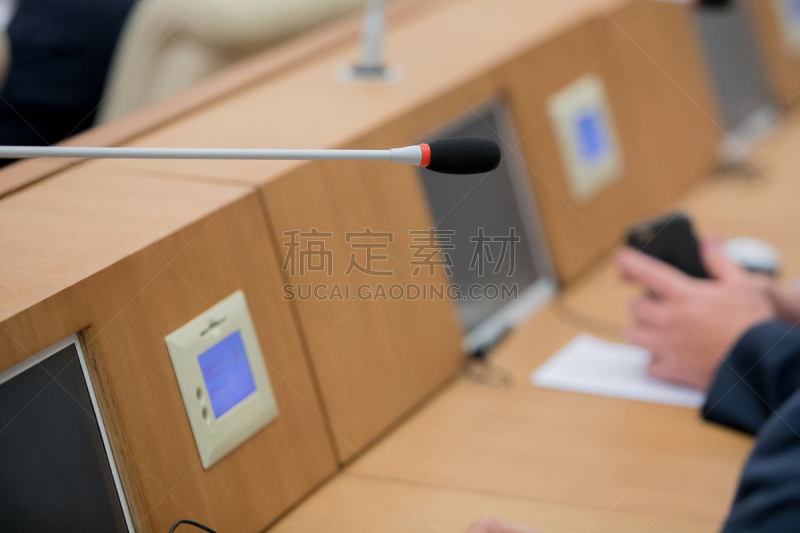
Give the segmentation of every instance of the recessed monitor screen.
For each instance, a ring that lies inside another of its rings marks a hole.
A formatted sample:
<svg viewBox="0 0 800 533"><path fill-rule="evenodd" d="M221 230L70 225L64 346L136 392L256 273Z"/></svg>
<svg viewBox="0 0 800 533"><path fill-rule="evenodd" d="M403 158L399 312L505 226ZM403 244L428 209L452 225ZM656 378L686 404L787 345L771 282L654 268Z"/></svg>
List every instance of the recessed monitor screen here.
<svg viewBox="0 0 800 533"><path fill-rule="evenodd" d="M128 531L111 468L75 344L69 344L56 353L18 373L12 369L0 375L0 532L40 533L72 531L105 533Z"/></svg>
<svg viewBox="0 0 800 533"><path fill-rule="evenodd" d="M506 118L504 103L497 101L474 112L470 111L463 121L434 137L479 137L495 140L501 147L503 158L498 168L487 174L449 176L419 169L437 230L448 232L448 249L444 250L451 264L451 281L462 289L463 295L457 302L462 325L471 338L477 338L480 328L491 322L494 332L489 331L488 336L499 335L508 324L496 324L491 318L520 299L549 273L544 248L533 233L534 209L524 191L530 186L508 149L516 144L512 137L513 125ZM595 150L601 141L592 137L595 124L581 126L587 130L587 151ZM494 287L501 287L501 293L495 297ZM511 291L503 294L503 287Z"/></svg>
<svg viewBox="0 0 800 533"><path fill-rule="evenodd" d="M198 356L202 374L215 418L219 418L255 391L256 387L240 332L237 330Z"/></svg>

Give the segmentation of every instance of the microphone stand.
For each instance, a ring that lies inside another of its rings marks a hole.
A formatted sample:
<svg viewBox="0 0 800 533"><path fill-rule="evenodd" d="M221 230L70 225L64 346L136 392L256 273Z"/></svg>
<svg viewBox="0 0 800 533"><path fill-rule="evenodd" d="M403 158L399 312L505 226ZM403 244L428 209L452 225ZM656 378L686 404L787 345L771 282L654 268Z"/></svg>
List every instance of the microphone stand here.
<svg viewBox="0 0 800 533"><path fill-rule="evenodd" d="M386 68L382 59L382 50L385 25L383 10L383 0L368 0L366 10L361 29L361 43L362 63L354 66L357 76L376 77L384 77Z"/></svg>
<svg viewBox="0 0 800 533"><path fill-rule="evenodd" d="M357 81L375 81L387 83L398 83L402 78L402 70L398 67L388 67L384 64L382 54L384 43L385 24L384 9L384 0L367 0L366 9L361 28L361 61L354 66L341 66L338 73L339 80L346 83Z"/></svg>

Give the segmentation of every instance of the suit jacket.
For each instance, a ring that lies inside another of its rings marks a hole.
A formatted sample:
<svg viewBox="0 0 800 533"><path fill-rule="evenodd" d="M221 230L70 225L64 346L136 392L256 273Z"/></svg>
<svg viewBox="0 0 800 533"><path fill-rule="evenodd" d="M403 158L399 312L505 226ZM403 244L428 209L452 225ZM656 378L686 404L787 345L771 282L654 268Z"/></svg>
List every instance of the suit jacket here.
<svg viewBox="0 0 800 533"><path fill-rule="evenodd" d="M744 468L732 507L723 529L723 533L800 532L800 330L778 321L774 321L755 326L742 337L720 367L703 408L703 416L707 419L757 436L756 444Z"/></svg>
<svg viewBox="0 0 800 533"><path fill-rule="evenodd" d="M8 28L11 54L11 60L7 78L0 91L0 145L37 145L54 144L92 125L103 91L111 60L120 31L134 0L21 0ZM0 160L1 166L10 160Z"/></svg>

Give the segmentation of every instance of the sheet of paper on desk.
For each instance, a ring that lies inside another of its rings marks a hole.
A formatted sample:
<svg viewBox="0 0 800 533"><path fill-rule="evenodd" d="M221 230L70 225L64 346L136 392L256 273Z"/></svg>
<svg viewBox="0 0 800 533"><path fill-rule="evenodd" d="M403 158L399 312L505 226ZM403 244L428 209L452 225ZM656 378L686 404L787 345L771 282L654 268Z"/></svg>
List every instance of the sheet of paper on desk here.
<svg viewBox="0 0 800 533"><path fill-rule="evenodd" d="M535 386L581 393L695 408L699 408L704 400L704 393L685 387L670 384L650 378L645 372L650 359L649 352L639 347L606 341L584 333L577 336L557 352L531 375L530 380Z"/></svg>

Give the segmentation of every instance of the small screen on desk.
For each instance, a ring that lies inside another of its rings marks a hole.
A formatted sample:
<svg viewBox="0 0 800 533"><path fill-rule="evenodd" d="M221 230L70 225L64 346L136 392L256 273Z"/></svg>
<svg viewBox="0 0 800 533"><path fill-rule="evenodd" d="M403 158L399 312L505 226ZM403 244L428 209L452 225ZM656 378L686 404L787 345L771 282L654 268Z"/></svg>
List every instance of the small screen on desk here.
<svg viewBox="0 0 800 533"><path fill-rule="evenodd" d="M456 175L435 174L426 169L419 169L437 229L442 236L441 255L435 257L450 265L444 272L450 275L454 284L464 289L464 297L457 300L462 326L471 333L506 305L516 300L516 296L485 297L468 291L468 287L512 287L522 293L536 282L540 274L533 258L532 240L520 204L526 201L516 182L527 182L527 176L519 174L513 157L504 157L497 168L488 174ZM480 111L471 111L464 122L446 133L443 137L476 137L494 139L502 148L511 147L516 143L508 143L506 131L513 131L513 125L506 123L502 105L492 105ZM525 214L531 206L526 204Z"/></svg>
<svg viewBox="0 0 800 533"><path fill-rule="evenodd" d="M200 367L215 418L219 418L255 391L256 387L240 332L237 330L198 356Z"/></svg>
<svg viewBox="0 0 800 533"><path fill-rule="evenodd" d="M75 344L70 344L7 381L0 376L0 530L4 533L58 533L66 531L79 531L83 533L120 533L128 531L108 457Z"/></svg>

